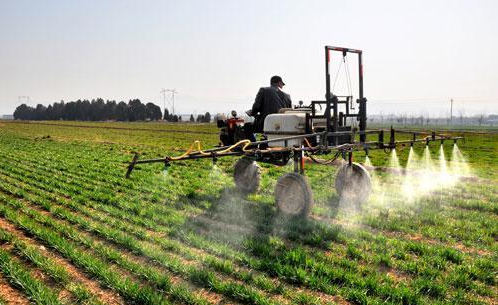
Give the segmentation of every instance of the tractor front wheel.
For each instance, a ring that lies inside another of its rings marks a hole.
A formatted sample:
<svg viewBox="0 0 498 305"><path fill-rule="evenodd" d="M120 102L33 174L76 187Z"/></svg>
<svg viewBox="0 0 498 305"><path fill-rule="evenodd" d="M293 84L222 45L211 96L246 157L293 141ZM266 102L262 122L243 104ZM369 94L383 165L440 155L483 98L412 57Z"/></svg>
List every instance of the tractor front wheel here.
<svg viewBox="0 0 498 305"><path fill-rule="evenodd" d="M350 164L346 163L338 170L335 180L335 187L338 194L343 202L352 204L359 208L363 202L367 200L371 191L371 179L369 173L364 167L357 163Z"/></svg>
<svg viewBox="0 0 498 305"><path fill-rule="evenodd" d="M238 189L245 193L251 193L255 192L259 189L261 177L261 170L258 164L253 160L247 157L243 157L236 162L234 168L234 177L235 183Z"/></svg>
<svg viewBox="0 0 498 305"><path fill-rule="evenodd" d="M306 177L297 173L287 173L279 178L276 185L275 194L276 202L278 210L284 214L295 216L307 217L309 214L314 203L313 198L312 191Z"/></svg>

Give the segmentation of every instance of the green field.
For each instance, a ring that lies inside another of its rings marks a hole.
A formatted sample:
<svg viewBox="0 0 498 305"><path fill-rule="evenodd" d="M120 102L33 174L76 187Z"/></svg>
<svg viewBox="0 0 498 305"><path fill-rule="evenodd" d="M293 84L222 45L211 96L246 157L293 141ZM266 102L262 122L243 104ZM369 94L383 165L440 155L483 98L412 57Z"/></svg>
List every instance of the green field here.
<svg viewBox="0 0 498 305"><path fill-rule="evenodd" d="M309 220L289 219L276 213L273 193L278 177L293 168L262 164L263 178L260 192L245 197L236 191L232 177L235 158L222 159L214 166L209 160L174 163L166 172L161 164L140 165L127 180L123 174L135 151L148 158L179 154L195 140L201 140L206 148L218 143L215 124L49 122L28 123L0 121L0 303L35 304L393 304L497 304L498 236L498 136L497 131L461 132L467 138L459 147L472 172L472 176L425 193L416 193L412 200L405 199L402 176L382 169L389 166L390 156L382 151L370 152L371 162L376 166L374 192L361 211L342 205L333 187L336 168L331 166L308 165L307 174L314 192L315 204ZM407 162L408 147L397 152L402 166ZM450 159L453 143L444 143L445 159ZM440 146L431 143L431 156L436 162ZM364 154L359 151L354 157L359 162L364 162ZM414 148L420 156L423 152L423 145Z"/></svg>

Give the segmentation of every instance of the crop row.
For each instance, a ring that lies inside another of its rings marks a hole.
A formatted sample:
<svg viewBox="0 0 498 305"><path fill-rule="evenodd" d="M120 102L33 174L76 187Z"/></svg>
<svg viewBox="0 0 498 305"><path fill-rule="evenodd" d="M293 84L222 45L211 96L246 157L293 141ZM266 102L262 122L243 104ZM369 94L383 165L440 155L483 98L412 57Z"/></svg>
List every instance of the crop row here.
<svg viewBox="0 0 498 305"><path fill-rule="evenodd" d="M222 261L218 260L213 257L206 257L201 260L203 264L219 270L221 266L224 272L228 274L236 277L240 280L242 280L256 283L256 285L270 291L281 291L281 287L276 286L271 284L271 281L263 276L254 276L249 272L245 272L241 273L240 270L235 270L232 268L226 268L231 265L226 261ZM119 230L112 234L117 234L121 231L133 233L138 238L145 239L158 244L165 249L173 249L183 255L195 259L201 259L195 256L192 251L189 251L185 249L181 249L181 243L169 241L162 238L154 237L149 236L138 228L129 229L129 226L124 226L122 223L118 226ZM115 226L116 223L112 223L100 217L95 217L95 213L83 212L88 216L105 223L106 225ZM294 298L303 298L306 296L297 293ZM22 190L30 190L30 186L23 185ZM92 229L85 225L84 229L92 231ZM33 200L33 198L24 194L27 199ZM60 216L58 212L56 215ZM44 206L47 206L45 202Z"/></svg>
<svg viewBox="0 0 498 305"><path fill-rule="evenodd" d="M104 238L109 241L121 246L130 251L150 259L149 263L157 262L163 267L174 273L179 274L188 278L193 282L206 286L216 292L219 292L241 301L253 304L268 304L272 303L261 295L252 289L234 282L227 282L217 279L213 273L205 269L200 269L193 267L185 266L182 262L182 260L176 259L157 248L141 242L121 232L93 222L87 221L76 215L72 214L61 208L54 208L49 210L59 218L67 220L73 225L77 225L82 227L86 230ZM45 222L49 223L54 230L64 225L59 222L51 220L45 217ZM65 236L74 238L75 235L81 234L81 232L77 233L69 234L65 232L59 232ZM65 225L67 231L71 226ZM142 278L147 279L147 277Z"/></svg>
<svg viewBox="0 0 498 305"><path fill-rule="evenodd" d="M398 224L398 228L399 227L399 223L407 223L405 222L396 222L392 221L392 223L394 223ZM367 223L370 223L371 222L371 218L369 219L367 219ZM107 200L104 196L103 200ZM150 213L153 215L155 215L155 213ZM385 226L384 228L385 228L389 226ZM109 193L108 191L107 194ZM103 193L105 193L104 191ZM150 216L149 214L148 216ZM435 229L434 231L436 231Z"/></svg>
<svg viewBox="0 0 498 305"><path fill-rule="evenodd" d="M453 261L460 263L461 262L461 258L460 258L458 253L454 251L451 251L451 249L444 249L444 253L443 251L442 256L444 258L448 258ZM426 249L421 249L423 250L419 250L415 251L416 253L423 254L427 252L429 252L428 255L432 257L435 254L433 253L429 253L431 252ZM321 233L316 235L320 236L327 236L326 232L318 232ZM299 234L303 232L296 232L298 236Z"/></svg>
<svg viewBox="0 0 498 305"><path fill-rule="evenodd" d="M12 245L16 253L40 269L46 274L58 283L65 287L74 297L74 301L79 304L102 304L99 300L95 298L89 290L82 284L77 282L64 267L60 266L56 261L43 254L38 248L23 241L17 238L7 231L0 230L0 243L8 243Z"/></svg>
<svg viewBox="0 0 498 305"><path fill-rule="evenodd" d="M39 304L48 305L52 305L61 304L58 299L57 294L43 282L33 277L27 269L22 265L14 260L10 253L0 248L0 270L9 280L14 286L23 290L30 300Z"/></svg>
<svg viewBox="0 0 498 305"><path fill-rule="evenodd" d="M348 255L352 257L358 256L358 252L360 252L359 258L361 262L362 258L361 254L362 247L361 243L357 245L353 243L353 245L347 247ZM420 247L413 247L413 253L415 253L420 256L429 256L431 255L431 251L430 249L433 247L428 247L429 251L427 251ZM331 240L326 238L320 242L321 245L325 245ZM312 243L316 241L311 240L308 244L315 245L317 245ZM347 236L348 243L351 243L349 236ZM319 236L318 238L322 236L319 234L315 234ZM314 233L312 229L311 232L307 232L310 233ZM356 251L355 252L356 248L361 249ZM401 247L400 250L403 250L403 247ZM62 191L63 194L66 191ZM296 239L297 242L300 239ZM418 250L421 248L423 250ZM301 232L297 232L295 233L299 233ZM34 180L36 179L31 179ZM320 233L322 232L317 232ZM300 237L295 237L298 238Z"/></svg>
<svg viewBox="0 0 498 305"><path fill-rule="evenodd" d="M442 215L439 212L440 216L429 216L433 219L421 219L421 222L405 221L408 220L412 220L411 214L406 218L401 219L401 221L397 218L390 219L389 222L384 221L379 225L383 225L380 228L378 224L374 222L379 220L371 217L370 217L365 220L366 224L371 224L375 227L384 229L389 228L398 230L404 230L411 233L415 229L424 229L423 233L431 236L429 237L441 238L443 239L448 238L448 235L437 233L446 231L442 228L448 224L442 220L447 218L447 215ZM491 237L485 237L488 239L483 239L482 234L482 230L473 230L471 231L462 229L457 231L453 230L463 236L456 236L457 238L461 238L475 240L490 240ZM429 223L435 218L433 217L438 217L438 223L443 227L439 228L435 228L432 226L424 226L424 224ZM103 193L108 193L109 188L102 188ZM431 212L423 215L431 214L432 215L438 215L438 213L433 213ZM113 200L103 196L102 200ZM159 196L151 202L157 202L159 197ZM405 225L402 224L411 224L411 228ZM489 226L489 221L483 225ZM110 179L108 176L103 179ZM162 194L166 194L168 192L162 192ZM459 226L457 222L454 226ZM84 174L90 174L89 172ZM136 209L140 209L137 206ZM156 215L153 212L152 215ZM476 215L477 218L480 215ZM468 219L464 220L468 222Z"/></svg>

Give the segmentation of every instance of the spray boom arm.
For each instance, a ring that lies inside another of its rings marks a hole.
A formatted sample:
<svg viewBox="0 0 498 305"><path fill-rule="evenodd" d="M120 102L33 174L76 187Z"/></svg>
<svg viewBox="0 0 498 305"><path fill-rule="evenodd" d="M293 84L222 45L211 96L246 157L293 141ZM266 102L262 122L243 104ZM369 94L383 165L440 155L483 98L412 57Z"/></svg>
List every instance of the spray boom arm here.
<svg viewBox="0 0 498 305"><path fill-rule="evenodd" d="M218 158L232 156L246 156L258 161L279 165L286 164L291 156L297 157L299 163L305 153L316 163L322 163L313 158L313 155L321 155L335 153L334 159L340 155L344 156L349 153L349 162L352 163L352 152L363 150L367 152L374 149L394 150L397 146L404 146L408 144L412 146L416 143L426 143L427 146L430 142L454 140L455 144L458 140L464 140L462 136L453 137L440 134L414 131L401 131L391 128L389 142L384 141L385 130L345 131L334 132L326 131L316 133L282 137L274 139L252 142L244 140L230 146L224 146L206 150L202 150L201 145L199 141L195 141L186 152L179 156L166 156L162 158L139 160L139 153L135 154L127 169L126 175L127 179L137 164L156 163L164 163L167 167L172 162L176 161L209 158L216 162ZM338 136L343 136L348 134L354 140L349 143L334 146L322 145L311 146L310 140L317 137ZM268 147L268 143L294 140L297 139L302 139L303 145L292 147ZM361 138L365 138L370 134L377 134L377 141L354 142L356 134ZM411 135L411 139L405 140L396 140L396 132ZM197 150L193 149L197 146Z"/></svg>

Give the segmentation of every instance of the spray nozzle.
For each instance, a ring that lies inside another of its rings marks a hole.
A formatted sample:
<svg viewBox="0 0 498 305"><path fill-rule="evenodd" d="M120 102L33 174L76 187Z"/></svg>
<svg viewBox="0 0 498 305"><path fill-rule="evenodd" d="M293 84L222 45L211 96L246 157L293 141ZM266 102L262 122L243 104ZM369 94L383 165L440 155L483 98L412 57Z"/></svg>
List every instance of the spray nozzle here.
<svg viewBox="0 0 498 305"><path fill-rule="evenodd" d="M444 145L444 139L441 139L441 145Z"/></svg>
<svg viewBox="0 0 498 305"><path fill-rule="evenodd" d="M410 142L410 147L413 147L414 143L415 142Z"/></svg>
<svg viewBox="0 0 498 305"><path fill-rule="evenodd" d="M454 145L457 145L457 139L454 139Z"/></svg>

